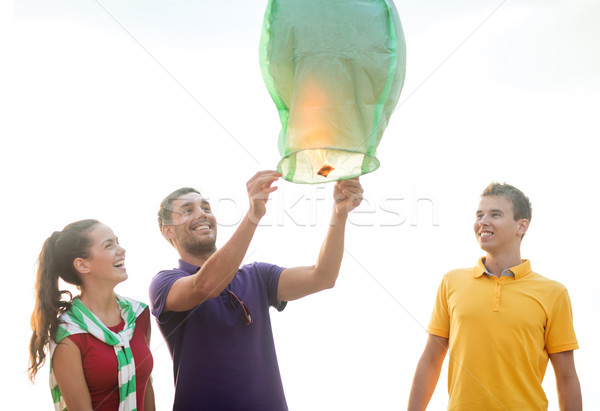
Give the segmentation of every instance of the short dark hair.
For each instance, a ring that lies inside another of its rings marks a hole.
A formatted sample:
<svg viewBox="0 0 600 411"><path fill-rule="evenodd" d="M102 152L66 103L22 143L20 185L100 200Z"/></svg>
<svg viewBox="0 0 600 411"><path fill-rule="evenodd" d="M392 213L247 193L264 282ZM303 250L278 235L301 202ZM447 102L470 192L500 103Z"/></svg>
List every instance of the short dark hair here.
<svg viewBox="0 0 600 411"><path fill-rule="evenodd" d="M522 191L511 185L504 183L491 182L484 190L481 195L481 197L490 196L503 196L507 198L511 201L513 209L514 220L526 219L526 220L531 221L532 215L532 206L530 200Z"/></svg>
<svg viewBox="0 0 600 411"><path fill-rule="evenodd" d="M168 225L171 221L171 204L174 200L183 195L190 193L196 193L202 195L199 191L193 188L188 187L184 187L174 191L162 200L158 213L158 220L159 228L162 232L162 228L164 225Z"/></svg>

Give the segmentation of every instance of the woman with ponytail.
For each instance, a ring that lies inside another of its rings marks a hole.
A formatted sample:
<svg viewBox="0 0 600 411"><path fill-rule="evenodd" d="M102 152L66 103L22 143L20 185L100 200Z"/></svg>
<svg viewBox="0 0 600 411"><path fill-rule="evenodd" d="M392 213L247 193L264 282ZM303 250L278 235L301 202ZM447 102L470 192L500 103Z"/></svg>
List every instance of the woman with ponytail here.
<svg viewBox="0 0 600 411"><path fill-rule="evenodd" d="M30 358L29 375L32 382L48 355L50 364L50 387L56 410L146 411L155 409L154 396L150 375L153 365L149 344L150 335L149 312L146 304L115 294L114 287L127 278L124 262L125 252L109 227L95 220L83 220L68 225L60 232L54 232L44 243L39 257L36 284L36 304L31 318L32 334L30 345ZM59 290L59 278L77 287L81 294L74 299L69 291Z"/></svg>

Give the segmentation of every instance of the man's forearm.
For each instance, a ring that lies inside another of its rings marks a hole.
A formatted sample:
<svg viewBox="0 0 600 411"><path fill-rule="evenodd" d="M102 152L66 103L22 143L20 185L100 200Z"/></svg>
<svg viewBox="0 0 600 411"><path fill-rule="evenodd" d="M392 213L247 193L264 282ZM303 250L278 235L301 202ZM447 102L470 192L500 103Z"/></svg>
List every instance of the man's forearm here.
<svg viewBox="0 0 600 411"><path fill-rule="evenodd" d="M448 340L447 338L429 334L426 346L417 366L414 377L410 394L408 408L409 411L424 411L427 407L438 381L443 363L448 347Z"/></svg>
<svg viewBox="0 0 600 411"><path fill-rule="evenodd" d="M316 274L319 280L323 282L325 288L332 288L338 276L344 251L344 244L345 230L347 219L347 213L342 212L338 212L334 209L329 227L319 254L315 268Z"/></svg>
<svg viewBox="0 0 600 411"><path fill-rule="evenodd" d="M206 262L202 267L200 275L197 276L196 280L205 291L207 295L206 299L211 298L216 296L231 282L243 260L257 227L256 219L252 219L246 215L232 236L223 247L214 253Z"/></svg>
<svg viewBox="0 0 600 411"><path fill-rule="evenodd" d="M438 381L440 373L440 368L422 358L419 362L413 381L409 398L408 411L425 411L432 396Z"/></svg>
<svg viewBox="0 0 600 411"><path fill-rule="evenodd" d="M575 375L557 380L557 387L560 411L582 411L582 398L580 384L578 377Z"/></svg>

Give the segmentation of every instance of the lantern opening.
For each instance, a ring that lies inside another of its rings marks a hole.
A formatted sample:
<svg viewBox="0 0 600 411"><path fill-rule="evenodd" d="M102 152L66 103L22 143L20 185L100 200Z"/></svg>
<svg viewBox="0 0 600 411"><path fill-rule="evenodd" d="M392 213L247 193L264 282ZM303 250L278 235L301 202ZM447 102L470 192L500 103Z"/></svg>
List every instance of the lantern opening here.
<svg viewBox="0 0 600 411"><path fill-rule="evenodd" d="M325 148L321 149L304 149L289 154L282 158L277 167L282 176L285 180L307 184L317 184L331 182L342 179L357 177L376 170L380 164L376 157L366 154L354 151L335 148Z"/></svg>

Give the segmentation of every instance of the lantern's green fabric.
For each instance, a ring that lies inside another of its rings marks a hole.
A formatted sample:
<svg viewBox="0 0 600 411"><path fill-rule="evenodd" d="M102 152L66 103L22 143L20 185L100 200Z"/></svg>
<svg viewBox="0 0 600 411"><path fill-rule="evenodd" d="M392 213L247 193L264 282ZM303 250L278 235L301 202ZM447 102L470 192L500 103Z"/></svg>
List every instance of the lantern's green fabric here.
<svg viewBox="0 0 600 411"><path fill-rule="evenodd" d="M388 0L269 0L264 19L260 48L260 64L266 86L278 110L282 127L279 137L279 148L282 158L277 167L286 180L301 183L319 183L354 177L373 171L379 167L376 150L397 102L404 82L406 63L405 43L401 24L393 2ZM329 164L334 168L326 177L317 174L324 164Z"/></svg>

